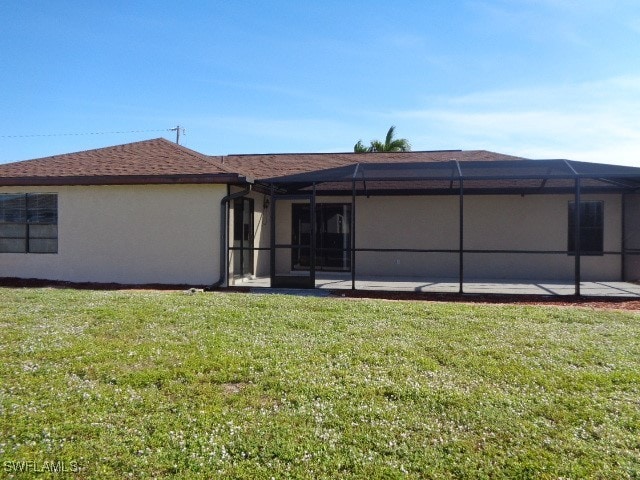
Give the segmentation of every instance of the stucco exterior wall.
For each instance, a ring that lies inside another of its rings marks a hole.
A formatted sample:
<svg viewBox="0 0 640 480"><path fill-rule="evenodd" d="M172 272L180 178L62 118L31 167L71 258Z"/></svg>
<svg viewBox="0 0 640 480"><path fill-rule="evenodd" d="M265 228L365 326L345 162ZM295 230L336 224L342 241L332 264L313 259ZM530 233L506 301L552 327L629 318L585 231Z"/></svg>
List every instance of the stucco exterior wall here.
<svg viewBox="0 0 640 480"><path fill-rule="evenodd" d="M470 250L543 250L566 251L568 242L568 204L575 198L571 195L471 196L464 197L464 248ZM459 245L459 198L455 196L441 196L385 197L356 198L356 248L365 248L458 250ZM574 273L574 257L564 254L500 254L466 253L464 257L465 278L498 279L547 279L572 280ZM458 253L374 252L357 252L356 257L356 274L361 275L417 276L427 278L456 278L459 270ZM621 247L621 195L583 195L582 200L604 200L604 250L619 252ZM582 256L581 267L583 281L621 279L620 255ZM278 243L291 243L291 201L278 201L277 206L276 238ZM277 273L290 272L290 255L287 249L277 255ZM351 198L318 198L316 203L335 202L351 203Z"/></svg>
<svg viewBox="0 0 640 480"><path fill-rule="evenodd" d="M114 282L128 284L156 283L202 285L211 284L219 278L219 250L220 200L226 195L227 185L139 185L131 186L1 187L0 193L18 193L41 192L58 193L58 254L18 254L0 253L0 277L36 278L80 282Z"/></svg>
<svg viewBox="0 0 640 480"><path fill-rule="evenodd" d="M276 244L282 245L292 243L292 204L296 202L288 200L278 200L272 208L275 208L276 226ZM276 275L288 274L291 270L291 249L285 248L276 249L275 255L276 261ZM309 203L307 202L298 202L296 203Z"/></svg>
<svg viewBox="0 0 640 480"><path fill-rule="evenodd" d="M531 196L487 197L478 196L465 199L465 249L481 250L486 249L560 250L566 250L568 242L568 204L575 199L572 195L529 195ZM569 280L574 279L575 257L564 254L554 255L528 254L465 254L465 274L471 278L495 278L552 279ZM604 200L604 251L621 252L621 195L582 195L582 201ZM583 281L606 280L621 280L621 261L619 255L581 256L581 277Z"/></svg>
<svg viewBox="0 0 640 480"><path fill-rule="evenodd" d="M626 196L625 204L625 248L633 252L640 253L640 195L636 194ZM636 281L640 280L640 255L632 254L628 254L625 258L625 280L632 281Z"/></svg>
<svg viewBox="0 0 640 480"><path fill-rule="evenodd" d="M252 192L252 196L255 200L254 225L254 247L259 248L265 248L266 250L255 251L254 258L254 270L256 276L269 276L270 272L270 251L268 250L270 246L270 213L269 196Z"/></svg>
<svg viewBox="0 0 640 480"><path fill-rule="evenodd" d="M356 203L356 248L417 249L426 249L449 250L457 249L459 244L459 207L458 198L453 196L417 196L413 197L358 197ZM443 277L456 277L458 270L458 254L444 253L389 252L356 252L356 274L361 275Z"/></svg>

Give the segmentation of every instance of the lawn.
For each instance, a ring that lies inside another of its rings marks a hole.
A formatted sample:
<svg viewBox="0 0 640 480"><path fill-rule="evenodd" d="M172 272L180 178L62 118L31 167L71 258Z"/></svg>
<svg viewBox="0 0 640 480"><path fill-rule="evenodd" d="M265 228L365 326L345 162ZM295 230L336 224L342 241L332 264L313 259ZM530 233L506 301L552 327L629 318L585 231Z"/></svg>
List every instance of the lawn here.
<svg viewBox="0 0 640 480"><path fill-rule="evenodd" d="M16 478L328 478L640 478L640 313L603 311L576 308L357 300L264 295L0 288L0 477Z"/></svg>

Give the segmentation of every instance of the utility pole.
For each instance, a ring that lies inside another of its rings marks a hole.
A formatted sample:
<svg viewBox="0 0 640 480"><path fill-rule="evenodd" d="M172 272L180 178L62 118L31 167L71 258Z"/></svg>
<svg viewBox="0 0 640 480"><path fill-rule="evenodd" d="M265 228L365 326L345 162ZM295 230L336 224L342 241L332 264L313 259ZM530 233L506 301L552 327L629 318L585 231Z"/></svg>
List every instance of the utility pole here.
<svg viewBox="0 0 640 480"><path fill-rule="evenodd" d="M179 125L174 128L170 129L170 131L176 131L176 144L179 144L180 134L180 130L182 129L184 135L184 128L181 128Z"/></svg>

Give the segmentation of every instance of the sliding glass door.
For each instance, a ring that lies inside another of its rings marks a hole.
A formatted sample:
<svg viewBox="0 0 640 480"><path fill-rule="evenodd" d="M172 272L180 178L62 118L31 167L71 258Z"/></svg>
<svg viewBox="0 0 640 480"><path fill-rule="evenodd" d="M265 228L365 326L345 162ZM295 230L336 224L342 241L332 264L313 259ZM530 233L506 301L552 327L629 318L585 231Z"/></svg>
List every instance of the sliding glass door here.
<svg viewBox="0 0 640 480"><path fill-rule="evenodd" d="M325 271L351 271L351 264L350 246L351 240L350 229L351 205L339 203L322 203L315 206L315 263L316 270ZM293 203L292 208L292 244L296 246L292 251L291 265L293 270L308 270L310 266L311 240L311 211L309 203Z"/></svg>

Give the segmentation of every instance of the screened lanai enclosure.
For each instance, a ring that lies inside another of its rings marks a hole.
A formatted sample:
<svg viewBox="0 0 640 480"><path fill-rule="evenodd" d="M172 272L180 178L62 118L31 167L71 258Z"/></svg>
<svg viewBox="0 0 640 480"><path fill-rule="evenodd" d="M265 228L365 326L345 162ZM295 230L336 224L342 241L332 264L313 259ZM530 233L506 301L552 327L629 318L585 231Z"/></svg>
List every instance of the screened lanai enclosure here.
<svg viewBox="0 0 640 480"><path fill-rule="evenodd" d="M229 264L246 264L249 257L252 271L230 272L231 284L242 275L247 285L295 288L347 288L469 293L524 293L640 296L640 286L635 283L640 277L640 168L559 160L451 161L444 162L362 163L261 180L251 196L252 217L236 211L232 228L235 242L229 242ZM242 218L251 218L250 234L236 231Z"/></svg>

